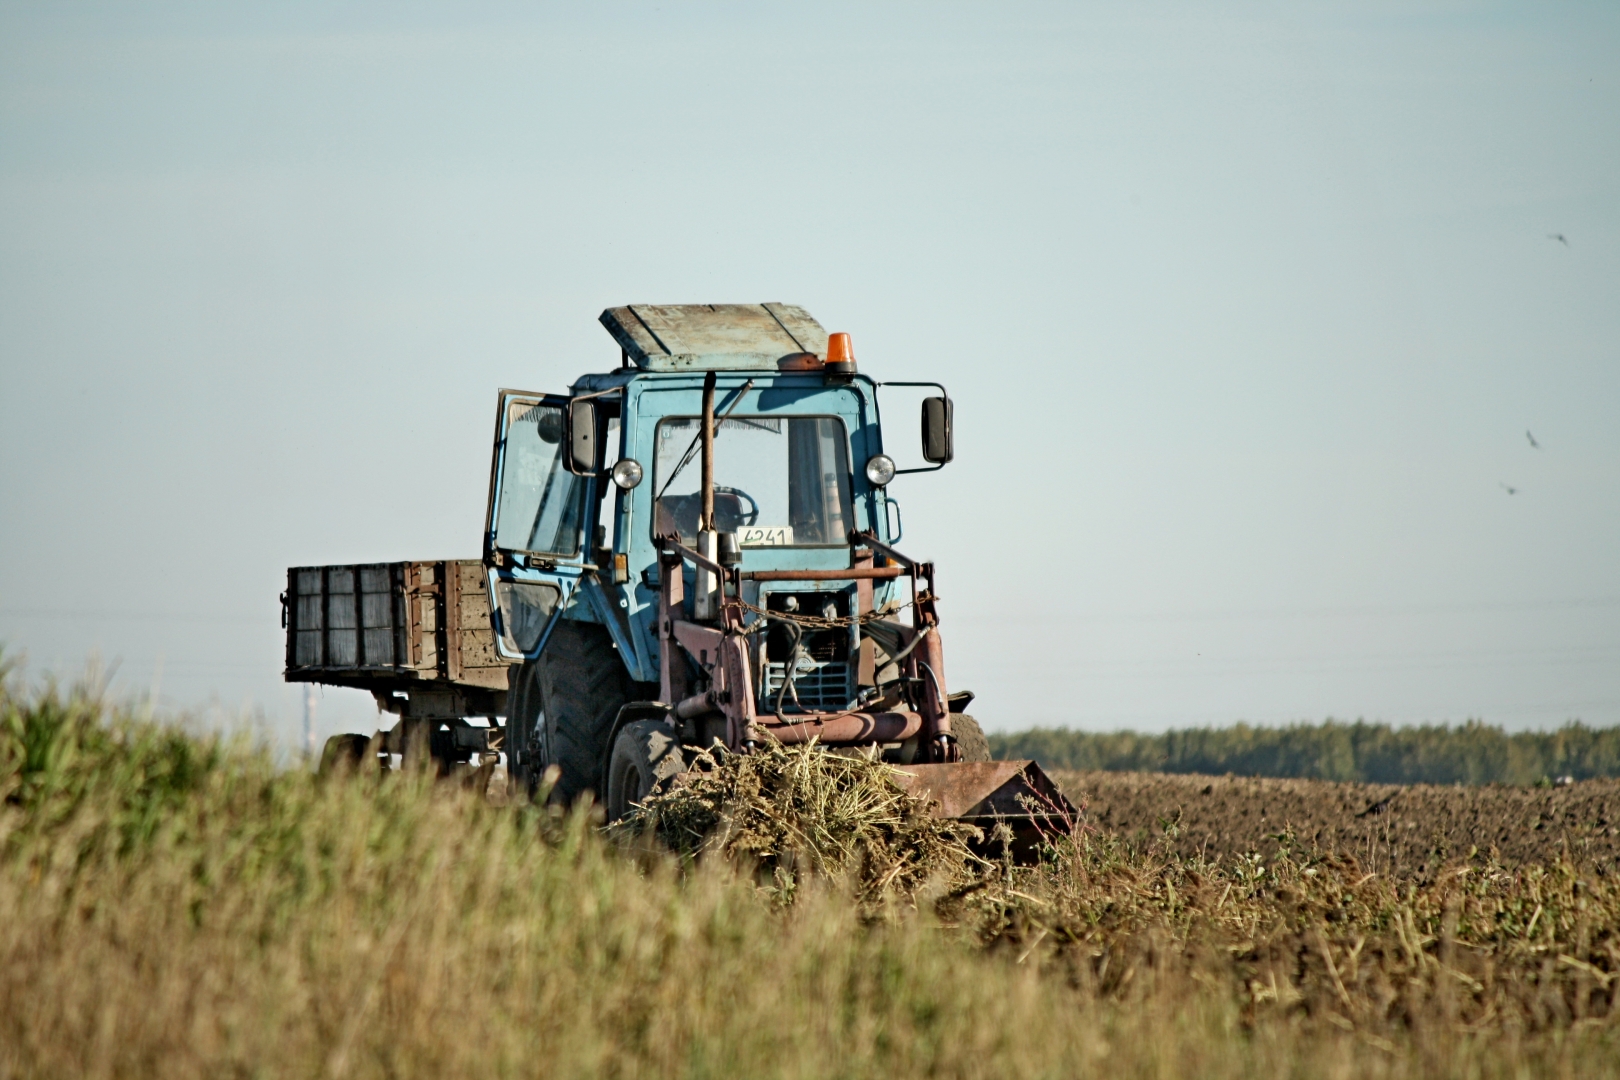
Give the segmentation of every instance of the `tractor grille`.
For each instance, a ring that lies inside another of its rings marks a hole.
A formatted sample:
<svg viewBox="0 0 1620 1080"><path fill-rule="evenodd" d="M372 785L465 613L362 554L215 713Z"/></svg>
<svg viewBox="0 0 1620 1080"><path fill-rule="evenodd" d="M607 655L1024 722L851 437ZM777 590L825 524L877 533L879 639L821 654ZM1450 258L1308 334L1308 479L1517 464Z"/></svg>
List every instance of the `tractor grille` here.
<svg viewBox="0 0 1620 1080"><path fill-rule="evenodd" d="M784 713L836 711L848 708L853 698L850 664L843 661L818 662L807 657L800 659L794 685L799 704L794 704L793 691L784 696L782 708ZM762 681L763 691L760 713L767 714L774 712L776 700L785 678L786 663L767 661Z"/></svg>

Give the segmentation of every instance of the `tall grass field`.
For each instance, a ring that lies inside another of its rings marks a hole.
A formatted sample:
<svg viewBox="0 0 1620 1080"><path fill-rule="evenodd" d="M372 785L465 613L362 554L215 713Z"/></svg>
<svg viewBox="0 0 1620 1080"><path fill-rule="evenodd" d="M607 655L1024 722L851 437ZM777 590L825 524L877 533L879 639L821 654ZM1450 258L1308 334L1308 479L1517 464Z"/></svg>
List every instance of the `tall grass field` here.
<svg viewBox="0 0 1620 1080"><path fill-rule="evenodd" d="M0 691L0 1077L273 1077L1487 1077L1620 1075L1614 1001L1620 986L1620 884L1563 858L1510 871L1477 856L1421 881L1393 881L1344 854L1286 847L1274 857L1205 861L1151 840L1129 844L1085 827L1051 840L1038 867L975 858L947 829L920 846L904 839L920 819L885 786L883 767L782 755L777 773L749 772L751 808L778 826L739 831L743 813L718 804L712 817L732 840L669 850L657 827L603 832L588 811L494 804L482 793L403 772L317 778L251 746L196 736L73 689L26 688L13 676ZM800 788L771 787L789 773Z"/></svg>

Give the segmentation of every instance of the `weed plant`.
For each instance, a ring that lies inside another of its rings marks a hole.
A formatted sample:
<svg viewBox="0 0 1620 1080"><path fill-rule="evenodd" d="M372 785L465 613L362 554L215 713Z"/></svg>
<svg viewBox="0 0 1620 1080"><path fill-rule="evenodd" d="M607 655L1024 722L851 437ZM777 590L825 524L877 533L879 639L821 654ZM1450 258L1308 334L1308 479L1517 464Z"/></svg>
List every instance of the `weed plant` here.
<svg viewBox="0 0 1620 1080"><path fill-rule="evenodd" d="M1214 864L1174 856L1164 843L1130 846L1084 830L1053 839L1038 867L931 854L922 873L889 827L918 819L892 789L870 802L887 821L876 829L850 799L807 848L814 806L799 806L798 828L746 849L700 841L668 854L649 839L605 835L587 808L494 807L480 795L409 772L324 778L278 768L265 751L140 720L83 689L26 691L12 678L0 693L0 1076L660 1077L1519 1076L1620 1074L1615 1007L1620 890L1566 861L1509 874L1485 859L1457 866L1427 886L1397 885L1348 861L1300 851ZM811 787L883 783L880 765ZM909 868L878 894L862 885L898 860ZM788 756L792 769L849 768L823 755ZM793 889L761 862L790 850Z"/></svg>

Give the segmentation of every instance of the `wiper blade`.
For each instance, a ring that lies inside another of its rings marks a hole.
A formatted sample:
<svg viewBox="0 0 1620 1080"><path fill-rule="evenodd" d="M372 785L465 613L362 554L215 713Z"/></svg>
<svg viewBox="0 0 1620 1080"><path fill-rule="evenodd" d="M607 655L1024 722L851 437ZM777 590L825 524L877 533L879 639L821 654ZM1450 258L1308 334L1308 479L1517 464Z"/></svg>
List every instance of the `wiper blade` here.
<svg viewBox="0 0 1620 1080"><path fill-rule="evenodd" d="M698 417L699 430L683 454L677 465L655 497L655 502L663 497L674 480L691 461L694 454L701 444L702 432L702 418ZM742 385L730 407L716 418L715 427L716 440L722 428L720 423L729 417L741 403L748 390L754 385L754 380L750 378Z"/></svg>

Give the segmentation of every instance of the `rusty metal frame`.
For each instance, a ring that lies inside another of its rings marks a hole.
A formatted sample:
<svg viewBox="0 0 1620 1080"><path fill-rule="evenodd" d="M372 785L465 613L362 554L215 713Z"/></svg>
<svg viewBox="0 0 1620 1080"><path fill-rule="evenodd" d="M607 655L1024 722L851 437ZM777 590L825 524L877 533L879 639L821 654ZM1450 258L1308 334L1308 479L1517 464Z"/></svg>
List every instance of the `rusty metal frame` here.
<svg viewBox="0 0 1620 1080"><path fill-rule="evenodd" d="M879 542L873 545L905 566L875 567L871 548L852 548L852 567L822 570L746 572L714 562L671 536L659 537L660 563L659 639L661 696L677 718L719 712L727 718L727 748L745 753L767 739L787 743L818 741L831 745L860 745L901 741L920 735L926 760L941 763L961 760L951 727L932 563L913 561ZM920 709L872 711L859 707L843 711L796 713L786 724L757 714L741 581L851 581L857 586L856 614L870 610L872 580L911 576L916 624L910 631L900 667L910 686L922 688ZM689 561L716 574L720 593L718 627L686 619L682 563ZM710 689L698 693L689 670L694 663L706 674ZM870 543L864 533L851 538Z"/></svg>
<svg viewBox="0 0 1620 1080"><path fill-rule="evenodd" d="M889 579L906 576L908 569L901 567L875 567L867 566L821 570L813 569L744 571L740 575L743 580L764 581L821 581Z"/></svg>

